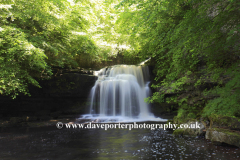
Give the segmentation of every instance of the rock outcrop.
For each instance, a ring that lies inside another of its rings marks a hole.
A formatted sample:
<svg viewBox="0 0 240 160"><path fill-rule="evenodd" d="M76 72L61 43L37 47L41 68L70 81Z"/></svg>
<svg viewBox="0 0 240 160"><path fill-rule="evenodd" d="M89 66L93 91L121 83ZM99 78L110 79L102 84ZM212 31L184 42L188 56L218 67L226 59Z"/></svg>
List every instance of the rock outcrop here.
<svg viewBox="0 0 240 160"><path fill-rule="evenodd" d="M216 142L225 143L230 145L234 145L235 146L240 147L240 133L238 131L234 131L226 129L214 128L210 129L209 128L206 132L205 138L211 140L212 142Z"/></svg>
<svg viewBox="0 0 240 160"><path fill-rule="evenodd" d="M42 88L38 88L34 86L29 86L29 91L31 96L20 95L14 100L8 97L4 96L0 96L0 119L8 121L12 123L19 123L14 119L20 119L11 117L20 117L24 119L29 116L28 121L42 120L46 120L54 118L58 118L65 115L78 115L83 114L88 106L87 104L87 100L92 87L94 84L97 78L87 72L85 72L89 74L82 74L82 72L73 71L63 72L59 72L55 73L51 79L39 81L39 83Z"/></svg>
<svg viewBox="0 0 240 160"><path fill-rule="evenodd" d="M204 136L205 134L205 127L203 123L196 121L189 121L188 123L182 124L181 123L182 127L182 129L179 125L178 129L173 132L174 135L184 135L199 136ZM188 126L189 127L184 127L184 126Z"/></svg>

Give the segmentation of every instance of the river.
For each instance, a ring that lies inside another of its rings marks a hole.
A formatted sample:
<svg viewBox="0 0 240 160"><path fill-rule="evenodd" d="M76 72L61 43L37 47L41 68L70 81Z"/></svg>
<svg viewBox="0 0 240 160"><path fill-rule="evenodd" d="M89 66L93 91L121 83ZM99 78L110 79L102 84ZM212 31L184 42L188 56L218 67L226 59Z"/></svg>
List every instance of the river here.
<svg viewBox="0 0 240 160"><path fill-rule="evenodd" d="M186 136L180 137L175 137L172 135L172 131L166 131L162 129L151 130L149 129L110 129L106 130L102 129L65 129L67 128L58 129L54 126L47 127L25 128L5 128L1 129L0 138L0 160L56 160L54 159L65 160L115 160L145 159L182 160L235 160L240 159L240 149L232 146L214 146L211 142L200 137L190 137ZM150 123L159 123L157 122L147 122Z"/></svg>

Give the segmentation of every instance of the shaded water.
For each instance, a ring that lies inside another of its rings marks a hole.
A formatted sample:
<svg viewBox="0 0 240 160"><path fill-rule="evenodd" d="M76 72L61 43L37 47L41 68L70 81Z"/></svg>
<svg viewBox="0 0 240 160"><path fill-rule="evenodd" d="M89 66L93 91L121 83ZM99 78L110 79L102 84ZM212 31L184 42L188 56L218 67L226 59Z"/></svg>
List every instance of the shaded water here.
<svg viewBox="0 0 240 160"><path fill-rule="evenodd" d="M30 160L34 159L41 160L46 160L57 159L64 160L68 159L75 160L90 160L94 159L99 160L142 159L149 159L153 160L158 159L178 160L182 159L193 160L213 160L217 159L226 160L239 160L240 152L239 148L229 147L215 146L210 142L202 138L190 137L173 137L170 131L165 131L162 129L153 130L145 129L135 129L131 130L125 129L110 129L106 130L100 129L56 129L56 127L44 127L38 128L5 129L0 132L0 160L13 160L17 159L24 160Z"/></svg>

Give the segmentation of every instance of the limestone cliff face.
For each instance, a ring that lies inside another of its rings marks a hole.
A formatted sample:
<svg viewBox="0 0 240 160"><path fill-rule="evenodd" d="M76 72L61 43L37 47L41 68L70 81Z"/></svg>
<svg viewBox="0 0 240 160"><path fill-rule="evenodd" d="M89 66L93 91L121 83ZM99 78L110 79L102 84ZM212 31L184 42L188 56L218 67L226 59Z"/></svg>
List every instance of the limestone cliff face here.
<svg viewBox="0 0 240 160"><path fill-rule="evenodd" d="M43 88L38 88L33 86L29 86L29 91L32 97L21 95L13 100L10 97L0 96L0 119L8 120L12 117L29 117L35 119L43 120L46 119L57 118L62 115L73 114L80 114L84 113L87 107L87 100L92 87L96 81L96 77L92 75L88 74L84 74L80 72L74 71L70 71L66 72L63 72L56 74L49 80L39 81L40 85Z"/></svg>

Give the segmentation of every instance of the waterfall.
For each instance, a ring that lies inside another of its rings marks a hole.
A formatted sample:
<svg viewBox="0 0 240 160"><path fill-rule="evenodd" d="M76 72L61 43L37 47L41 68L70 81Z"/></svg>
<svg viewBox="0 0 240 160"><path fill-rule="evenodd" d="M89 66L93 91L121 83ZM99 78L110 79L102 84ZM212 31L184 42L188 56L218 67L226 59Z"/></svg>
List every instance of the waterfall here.
<svg viewBox="0 0 240 160"><path fill-rule="evenodd" d="M87 116L94 116L98 118L109 119L122 119L148 120L154 117L151 113L148 104L143 100L150 95L149 80L149 70L147 66L123 65L114 65L116 66L108 67L104 68L94 73L98 76L98 78L91 90L90 97L90 114Z"/></svg>

